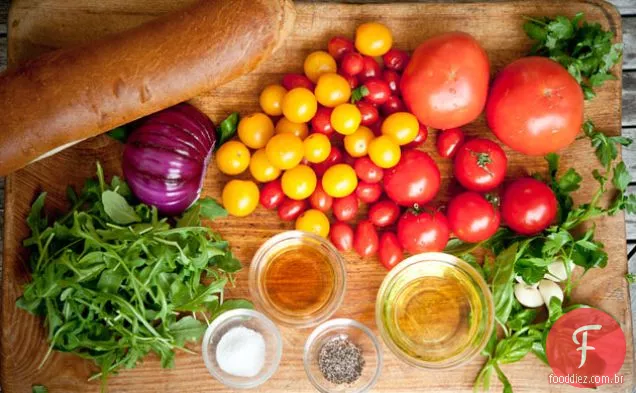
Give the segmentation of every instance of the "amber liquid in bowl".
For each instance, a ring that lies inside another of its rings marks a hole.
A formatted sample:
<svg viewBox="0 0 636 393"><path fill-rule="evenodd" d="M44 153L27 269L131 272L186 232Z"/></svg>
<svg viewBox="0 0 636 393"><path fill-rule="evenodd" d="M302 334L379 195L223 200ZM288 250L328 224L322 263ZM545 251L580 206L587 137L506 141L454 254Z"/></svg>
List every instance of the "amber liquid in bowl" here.
<svg viewBox="0 0 636 393"><path fill-rule="evenodd" d="M311 315L320 310L326 305L333 295L335 283L335 277L332 265L324 254L310 246L298 244L286 248L271 256L265 268L263 282L266 295L271 305L281 313L296 317L302 317Z"/></svg>

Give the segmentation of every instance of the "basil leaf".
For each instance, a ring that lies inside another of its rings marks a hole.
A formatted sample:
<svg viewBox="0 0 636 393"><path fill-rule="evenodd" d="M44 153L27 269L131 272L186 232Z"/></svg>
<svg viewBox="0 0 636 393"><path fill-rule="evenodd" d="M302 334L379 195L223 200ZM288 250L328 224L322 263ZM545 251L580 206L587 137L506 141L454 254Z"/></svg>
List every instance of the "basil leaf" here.
<svg viewBox="0 0 636 393"><path fill-rule="evenodd" d="M536 340L530 337L519 337L511 336L503 339L498 342L495 352L497 361L503 364L516 362L524 358L531 350L533 344Z"/></svg>
<svg viewBox="0 0 636 393"><path fill-rule="evenodd" d="M513 288L514 274L514 267L516 260L519 243L514 243L497 256L495 263L495 269L493 273L492 286L493 297L495 308L495 317L501 324L505 324L511 311L514 298Z"/></svg>
<svg viewBox="0 0 636 393"><path fill-rule="evenodd" d="M200 206L200 213L203 218L211 220L217 218L227 217L228 215L227 211L215 200L209 197L205 197L198 200L197 202Z"/></svg>
<svg viewBox="0 0 636 393"><path fill-rule="evenodd" d="M141 221L141 219L130 205L125 198L116 192L109 190L107 190L102 193L102 201L105 212L113 222L123 225Z"/></svg>
<svg viewBox="0 0 636 393"><path fill-rule="evenodd" d="M48 389L45 386L41 385L32 385L32 393L48 393Z"/></svg>
<svg viewBox="0 0 636 393"><path fill-rule="evenodd" d="M215 149L217 149L222 145L233 137L236 133L239 121L239 114L235 111L220 123L219 127L217 127L218 141L216 145Z"/></svg>

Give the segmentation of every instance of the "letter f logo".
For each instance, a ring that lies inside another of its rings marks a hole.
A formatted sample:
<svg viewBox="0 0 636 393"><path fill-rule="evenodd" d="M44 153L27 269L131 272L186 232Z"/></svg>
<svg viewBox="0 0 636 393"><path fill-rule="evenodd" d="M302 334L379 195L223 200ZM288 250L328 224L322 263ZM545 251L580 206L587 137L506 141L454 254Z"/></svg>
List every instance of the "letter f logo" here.
<svg viewBox="0 0 636 393"><path fill-rule="evenodd" d="M602 326L600 325L584 325L575 330L572 336L573 343L582 345L575 350L581 351L581 360L580 365L577 367L580 368L585 364L586 360L586 354L587 350L594 350L595 348L587 345L587 337L588 335L587 330L601 330ZM582 340L580 343L576 335L582 331Z"/></svg>

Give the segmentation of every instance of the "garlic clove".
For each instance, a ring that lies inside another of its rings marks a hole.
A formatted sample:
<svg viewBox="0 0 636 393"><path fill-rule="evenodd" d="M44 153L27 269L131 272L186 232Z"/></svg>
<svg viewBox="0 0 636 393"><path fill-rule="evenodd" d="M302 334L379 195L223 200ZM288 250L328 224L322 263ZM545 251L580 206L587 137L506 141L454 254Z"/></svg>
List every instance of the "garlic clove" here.
<svg viewBox="0 0 636 393"><path fill-rule="evenodd" d="M514 287L514 292L515 296L519 303L526 307L533 308L539 307L544 304L544 301L542 295L536 287L522 283L517 283Z"/></svg>
<svg viewBox="0 0 636 393"><path fill-rule="evenodd" d="M521 275L515 275L515 279L517 282L518 283L525 284L523 285L534 287L532 288L537 288L538 286L538 282L533 284L529 284L524 281Z"/></svg>
<svg viewBox="0 0 636 393"><path fill-rule="evenodd" d="M563 301L564 295L562 290L558 284L550 280L544 279L539 282L538 290L540 293L545 304L549 304L552 297L556 297L560 299L561 303Z"/></svg>
<svg viewBox="0 0 636 393"><path fill-rule="evenodd" d="M565 262L560 259L548 265L548 273L544 274L544 278L555 282L559 282L563 281L567 279L567 272ZM574 266L570 261L569 266L571 272Z"/></svg>

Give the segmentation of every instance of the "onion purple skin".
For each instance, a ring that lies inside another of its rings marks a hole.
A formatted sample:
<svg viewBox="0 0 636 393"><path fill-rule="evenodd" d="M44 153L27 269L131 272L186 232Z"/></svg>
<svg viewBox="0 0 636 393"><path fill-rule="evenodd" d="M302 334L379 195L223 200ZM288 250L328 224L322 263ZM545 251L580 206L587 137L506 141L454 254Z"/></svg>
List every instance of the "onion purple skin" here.
<svg viewBox="0 0 636 393"><path fill-rule="evenodd" d="M217 140L216 130L212 121L195 107L186 103L182 103L151 115L141 120L137 129L132 132L128 138L124 149L122 166L125 179L135 196L143 203L156 206L160 214L172 216L181 214L199 198L208 165Z"/></svg>

